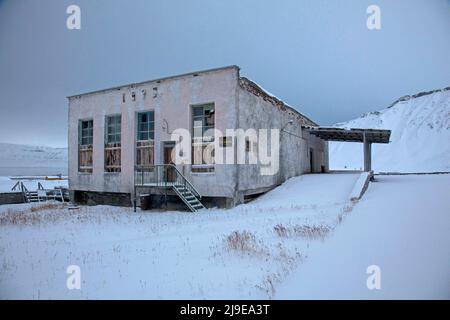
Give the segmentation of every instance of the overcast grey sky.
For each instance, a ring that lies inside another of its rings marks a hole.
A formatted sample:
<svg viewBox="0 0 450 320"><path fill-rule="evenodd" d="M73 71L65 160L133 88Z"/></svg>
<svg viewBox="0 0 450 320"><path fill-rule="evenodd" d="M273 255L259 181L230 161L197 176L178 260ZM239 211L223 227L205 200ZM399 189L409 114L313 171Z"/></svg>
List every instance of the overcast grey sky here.
<svg viewBox="0 0 450 320"><path fill-rule="evenodd" d="M66 146L67 134L67 95L193 71L234 64L241 66L241 74L252 79L323 126L357 117L363 113L385 107L402 95L450 86L450 0L295 0L289 1L229 0L0 0L0 142ZM67 30L66 25L66 7L76 3L81 9L81 30ZM375 4L381 8L381 30L367 30L367 6Z"/></svg>

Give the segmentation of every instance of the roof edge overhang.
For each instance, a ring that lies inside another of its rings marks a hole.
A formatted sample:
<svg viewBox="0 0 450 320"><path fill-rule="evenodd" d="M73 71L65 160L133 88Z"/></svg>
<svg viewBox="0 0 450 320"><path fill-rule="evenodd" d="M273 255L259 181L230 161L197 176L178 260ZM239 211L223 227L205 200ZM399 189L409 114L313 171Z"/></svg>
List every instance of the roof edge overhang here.
<svg viewBox="0 0 450 320"><path fill-rule="evenodd" d="M330 127L308 126L303 126L304 129L308 130L309 133L315 136L324 140L330 141L349 142L357 142L380 143L389 143L390 141L391 130L383 129L357 128L342 128Z"/></svg>

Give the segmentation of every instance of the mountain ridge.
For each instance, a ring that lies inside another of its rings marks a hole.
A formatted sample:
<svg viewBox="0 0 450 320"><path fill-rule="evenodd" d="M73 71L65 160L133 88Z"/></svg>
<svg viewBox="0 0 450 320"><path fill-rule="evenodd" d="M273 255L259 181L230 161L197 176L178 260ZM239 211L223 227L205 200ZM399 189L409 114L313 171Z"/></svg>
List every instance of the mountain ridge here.
<svg viewBox="0 0 450 320"><path fill-rule="evenodd" d="M385 109L366 113L358 118L335 124L336 127L347 128L363 128L388 129L392 131L390 145L373 144L373 167L374 171L416 172L450 171L450 87L445 88L429 91L401 97ZM360 144L351 143L330 142L330 169L362 169L362 148Z"/></svg>

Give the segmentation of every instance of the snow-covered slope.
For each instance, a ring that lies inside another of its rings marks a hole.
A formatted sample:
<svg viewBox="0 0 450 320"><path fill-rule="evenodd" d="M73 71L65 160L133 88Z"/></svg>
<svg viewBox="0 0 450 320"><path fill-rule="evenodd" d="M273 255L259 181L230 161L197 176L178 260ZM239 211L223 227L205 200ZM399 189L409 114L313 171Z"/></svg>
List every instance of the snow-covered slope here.
<svg viewBox="0 0 450 320"><path fill-rule="evenodd" d="M383 110L369 113L348 122L336 124L337 127L350 128L369 128L388 129L392 130L390 144L374 144L372 148L372 166L375 171L392 172L419 172L450 171L450 88L443 89L400 98L389 107ZM362 144L330 142L330 169L361 169L363 161Z"/></svg>
<svg viewBox="0 0 450 320"><path fill-rule="evenodd" d="M55 148L47 147L0 143L0 176L19 175L42 175L67 174L67 148Z"/></svg>

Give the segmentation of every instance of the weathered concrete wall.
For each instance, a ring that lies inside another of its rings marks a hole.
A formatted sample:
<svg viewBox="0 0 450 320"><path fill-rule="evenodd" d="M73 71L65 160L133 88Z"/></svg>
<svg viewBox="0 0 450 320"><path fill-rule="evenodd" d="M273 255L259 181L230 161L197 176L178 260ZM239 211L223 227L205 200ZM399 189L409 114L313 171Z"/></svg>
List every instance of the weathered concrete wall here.
<svg viewBox="0 0 450 320"><path fill-rule="evenodd" d="M268 189L283 182L288 178L305 173L311 172L309 153L311 147L314 153L314 158L313 170L318 173L323 165L328 172L328 148L326 142L311 135L306 131L301 128L303 123L309 121L296 112L286 108L281 108L275 105L269 100L254 94L243 88L239 88L239 127L245 129L253 128L258 129L285 129L280 134L280 161L278 174L265 176L260 174L261 165L241 165L239 169L238 182L238 189L241 194L246 194L257 193L264 189ZM288 124L290 120L294 120L292 124Z"/></svg>
<svg viewBox="0 0 450 320"><path fill-rule="evenodd" d="M0 205L9 204L15 204L24 203L24 198L22 193L20 192L8 192L6 193L0 193Z"/></svg>
<svg viewBox="0 0 450 320"><path fill-rule="evenodd" d="M130 193L111 193L105 192L83 191L70 191L70 199L75 203L87 205L108 205L117 206L130 207L132 203Z"/></svg>
<svg viewBox="0 0 450 320"><path fill-rule="evenodd" d="M236 127L236 114L237 104L236 90L238 75L238 70L235 66L210 72L194 74L129 86L69 98L69 189L91 191L133 193L133 187L135 156L136 122L136 116L138 112L155 110L155 164L163 164L163 142L171 140L171 134L174 129L183 128L191 131L192 124L191 105L215 102L215 125L217 129L223 130ZM190 165L180 165L179 168L204 196L217 196L234 197L234 169L230 169L220 165L216 166L214 173L191 173ZM105 116L112 114L122 114L122 135L121 139L122 147L122 173L104 173L104 130ZM93 165L93 174L78 173L78 120L94 118ZM163 130L163 120L167 121L168 129ZM133 102L131 96L134 91L136 97ZM125 102L122 101L125 93ZM145 97L142 90L146 92Z"/></svg>

